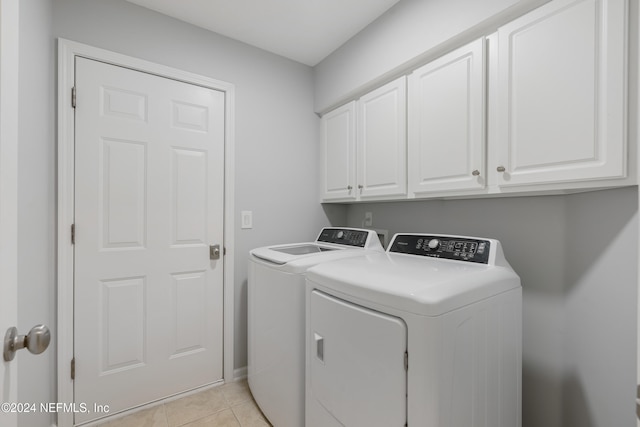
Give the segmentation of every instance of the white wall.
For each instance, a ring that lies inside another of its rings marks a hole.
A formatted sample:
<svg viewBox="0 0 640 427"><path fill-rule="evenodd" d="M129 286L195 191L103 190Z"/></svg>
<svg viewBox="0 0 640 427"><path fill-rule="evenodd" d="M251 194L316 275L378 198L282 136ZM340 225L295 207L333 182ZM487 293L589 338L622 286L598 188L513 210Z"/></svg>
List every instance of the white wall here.
<svg viewBox="0 0 640 427"><path fill-rule="evenodd" d="M633 397L637 394L635 380L637 341L638 226L637 187L571 196L568 200L565 224L567 232L565 279L563 292L564 324L563 338L564 348L563 392L564 426L577 427L633 426L635 417Z"/></svg>
<svg viewBox="0 0 640 427"><path fill-rule="evenodd" d="M367 204L351 205L348 211L349 225L360 225L367 211L373 213L373 227L396 232L445 233L497 238L502 242L507 259L521 278L523 289L523 427L596 427L631 426L634 419L637 289L638 224L637 187L578 194L577 195Z"/></svg>
<svg viewBox="0 0 640 427"><path fill-rule="evenodd" d="M385 81L405 72L407 68L415 67L438 55L487 33L508 20L548 1L544 0L485 0L481 1L465 0L430 1L422 0L402 0L381 17L375 21L317 65L314 69L315 77L315 111L323 112Z"/></svg>

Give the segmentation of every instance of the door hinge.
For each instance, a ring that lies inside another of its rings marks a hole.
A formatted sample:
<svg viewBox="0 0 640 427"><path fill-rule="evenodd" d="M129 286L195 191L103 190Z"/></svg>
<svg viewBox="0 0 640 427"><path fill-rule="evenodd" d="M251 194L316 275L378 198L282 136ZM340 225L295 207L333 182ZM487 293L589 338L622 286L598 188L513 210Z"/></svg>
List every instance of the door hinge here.
<svg viewBox="0 0 640 427"><path fill-rule="evenodd" d="M71 227L71 243L72 245L75 244L75 224L72 224Z"/></svg>
<svg viewBox="0 0 640 427"><path fill-rule="evenodd" d="M404 367L407 372L408 370L408 352L405 352L404 357Z"/></svg>
<svg viewBox="0 0 640 427"><path fill-rule="evenodd" d="M71 102L72 108L76 109L76 89L74 85L71 90Z"/></svg>
<svg viewBox="0 0 640 427"><path fill-rule="evenodd" d="M70 368L71 366L71 380L75 380L75 356L71 361Z"/></svg>

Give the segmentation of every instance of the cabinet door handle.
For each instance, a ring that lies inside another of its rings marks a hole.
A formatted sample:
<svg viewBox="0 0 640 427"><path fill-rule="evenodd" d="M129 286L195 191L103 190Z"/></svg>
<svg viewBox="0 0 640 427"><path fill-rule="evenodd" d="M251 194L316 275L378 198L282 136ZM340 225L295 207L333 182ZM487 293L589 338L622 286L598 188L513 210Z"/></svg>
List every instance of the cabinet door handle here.
<svg viewBox="0 0 640 427"><path fill-rule="evenodd" d="M348 185L347 188L347 189L349 192L354 188L350 185Z"/></svg>
<svg viewBox="0 0 640 427"><path fill-rule="evenodd" d="M498 166L496 170L499 172L505 172L506 170L504 166Z"/></svg>
<svg viewBox="0 0 640 427"><path fill-rule="evenodd" d="M361 184L359 184L358 187L358 189L362 190L363 189L363 185Z"/></svg>
<svg viewBox="0 0 640 427"><path fill-rule="evenodd" d="M476 169L477 170L472 171L472 175L477 177L478 176L480 175L480 171Z"/></svg>

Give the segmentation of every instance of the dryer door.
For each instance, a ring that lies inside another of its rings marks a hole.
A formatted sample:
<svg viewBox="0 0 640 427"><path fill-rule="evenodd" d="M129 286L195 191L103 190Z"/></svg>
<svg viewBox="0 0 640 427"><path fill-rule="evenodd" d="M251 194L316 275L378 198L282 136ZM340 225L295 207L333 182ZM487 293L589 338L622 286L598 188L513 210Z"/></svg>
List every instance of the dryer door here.
<svg viewBox="0 0 640 427"><path fill-rule="evenodd" d="M341 300L314 289L310 297L310 324L307 330L310 352L307 356L310 364L310 392L307 419L310 427L327 425L325 420L333 418L343 426L356 427L403 427L406 422L406 384L405 355L407 347L407 329L403 320Z"/></svg>

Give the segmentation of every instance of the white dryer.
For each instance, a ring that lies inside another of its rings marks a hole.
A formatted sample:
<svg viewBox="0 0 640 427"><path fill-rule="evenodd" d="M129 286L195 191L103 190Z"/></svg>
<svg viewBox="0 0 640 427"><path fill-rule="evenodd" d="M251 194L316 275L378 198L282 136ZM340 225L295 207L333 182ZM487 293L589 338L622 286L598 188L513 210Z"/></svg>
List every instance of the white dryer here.
<svg viewBox="0 0 640 427"><path fill-rule="evenodd" d="M519 278L505 259L499 241L490 239L444 235L396 234L385 254L373 254L347 260L320 264L307 271L307 322L306 427L470 427L521 427L521 342L522 296Z"/></svg>
<svg viewBox="0 0 640 427"><path fill-rule="evenodd" d="M372 253L385 253L375 231L347 228L323 228L315 242L272 246L254 249L250 253L248 277L248 383L254 398L264 414L275 427L300 427L304 425L305 359L305 273L307 269L320 263Z"/></svg>

